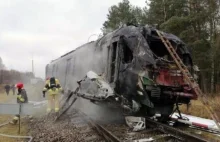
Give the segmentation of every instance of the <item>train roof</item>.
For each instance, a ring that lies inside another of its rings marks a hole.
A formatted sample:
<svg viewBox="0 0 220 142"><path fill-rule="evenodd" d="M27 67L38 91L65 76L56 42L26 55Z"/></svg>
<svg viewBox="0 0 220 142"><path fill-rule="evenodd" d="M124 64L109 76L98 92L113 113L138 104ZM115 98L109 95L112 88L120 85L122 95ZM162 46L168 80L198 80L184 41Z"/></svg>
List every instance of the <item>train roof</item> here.
<svg viewBox="0 0 220 142"><path fill-rule="evenodd" d="M93 43L98 43L102 44L103 42L110 41L113 37L122 35L131 36L137 35L136 31L137 32L139 32L145 35L145 38L147 38L151 40L157 40L159 39L158 35L155 34L156 29L151 27L142 26L138 27L134 26L124 26L126 27L121 27L103 36L95 41L92 41L84 44L69 52L63 55L56 59L51 61L51 64L59 59L64 57L78 50L86 45ZM167 39L171 40L177 44L181 44L184 45L184 47L182 47L183 53L185 53L190 54L190 53L187 47L185 47L185 44L180 38L172 34L168 33L162 32L163 34Z"/></svg>
<svg viewBox="0 0 220 142"><path fill-rule="evenodd" d="M54 63L53 62L58 60L59 59L68 55L78 50L84 46L85 45L95 42L96 41L92 41L87 43L86 43L80 46L75 49L68 52L62 55L58 58L51 61L50 63Z"/></svg>
<svg viewBox="0 0 220 142"><path fill-rule="evenodd" d="M95 42L99 42L104 38L110 37L108 36L110 35L116 31L120 29L120 28L116 30L105 35L101 37L95 41L92 41L84 44L80 46L75 49L68 52L62 55L56 59L53 60L49 63L52 63L58 60L59 59L64 57L78 50L88 44L94 43Z"/></svg>

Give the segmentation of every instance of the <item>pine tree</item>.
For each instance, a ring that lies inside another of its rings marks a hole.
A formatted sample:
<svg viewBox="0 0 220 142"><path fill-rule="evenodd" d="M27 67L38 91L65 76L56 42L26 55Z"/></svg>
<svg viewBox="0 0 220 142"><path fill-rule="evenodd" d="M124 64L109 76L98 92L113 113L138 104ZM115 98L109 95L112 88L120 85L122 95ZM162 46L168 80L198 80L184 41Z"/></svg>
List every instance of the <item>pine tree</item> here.
<svg viewBox="0 0 220 142"><path fill-rule="evenodd" d="M158 27L169 19L174 16L181 17L181 16L185 16L187 13L186 8L187 10L186 3L187 0L149 0L149 5L146 0L147 6L144 10L146 16L147 14L147 18L145 21L147 24L152 25L157 25Z"/></svg>
<svg viewBox="0 0 220 142"><path fill-rule="evenodd" d="M180 37L187 45L190 49L192 53L192 57L195 64L197 64L205 77L206 81L206 88L210 88L209 91L213 92L214 88L216 82L220 82L220 62L219 63L220 52L220 0L147 0L146 2L147 6L142 9L131 5L128 0L124 0L118 4L111 7L107 16L107 20L103 25L103 33L107 33L120 27L121 25L129 23L145 25L151 25L166 32L172 33Z"/></svg>
<svg viewBox="0 0 220 142"><path fill-rule="evenodd" d="M207 72L206 78L208 78L207 85L210 84L211 92L213 92L215 76L216 64L215 60L216 56L216 35L220 29L217 29L219 12L219 0L177 0L179 1L173 0L150 0L150 4L148 4L149 8L145 8L145 12L147 16L145 21L149 24L157 25L157 28L174 34L180 37L183 41L187 43L188 47L191 49L194 62L199 65L200 69Z"/></svg>
<svg viewBox="0 0 220 142"><path fill-rule="evenodd" d="M109 10L109 14L107 16L107 21L104 22L102 30L104 34L105 34L114 30L125 24L131 23L136 25L140 23L139 21L139 17L141 20L142 15L142 11L141 8L132 6L128 0L124 0L117 5L115 5L111 6Z"/></svg>

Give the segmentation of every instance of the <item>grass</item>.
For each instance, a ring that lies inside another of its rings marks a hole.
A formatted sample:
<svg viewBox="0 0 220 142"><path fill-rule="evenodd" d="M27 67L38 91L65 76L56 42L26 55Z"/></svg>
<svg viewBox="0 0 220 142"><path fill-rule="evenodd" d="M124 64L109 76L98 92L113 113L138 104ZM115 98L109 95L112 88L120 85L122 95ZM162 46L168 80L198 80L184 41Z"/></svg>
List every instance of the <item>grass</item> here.
<svg viewBox="0 0 220 142"><path fill-rule="evenodd" d="M199 117L210 119L212 119L209 111L207 111L207 110L203 104L200 100L194 100L196 101L192 101L190 106L187 112L187 110L186 104L180 107L182 113L183 113ZM215 94L213 95L209 95L208 97L208 101L211 106L211 107L215 112L217 115L219 119L220 117L220 94ZM201 136L206 139L212 141L220 141L219 137L214 135L207 132L202 132ZM187 130L191 133L193 133L196 131L189 129Z"/></svg>
<svg viewBox="0 0 220 142"><path fill-rule="evenodd" d="M0 127L0 133L10 135L19 135L18 132L18 125L13 125L10 124ZM5 92L2 91L2 89L0 89L1 93L0 94L0 103L5 103L9 102L14 99L16 99L16 95L12 95L12 93L11 91L8 97ZM20 142L24 140L22 139L18 140L20 139L9 138L1 136L0 137L0 142ZM13 115L0 115L0 124L4 123L12 119L13 119ZM21 121L21 132L20 136L28 134L27 133L27 124L26 126L25 122Z"/></svg>
<svg viewBox="0 0 220 142"><path fill-rule="evenodd" d="M19 135L18 132L18 125L13 125L9 124L7 125L6 125L0 128L0 133L10 135ZM1 136L0 137L0 141L3 142L13 142L22 141L22 139L18 140L20 139L9 138ZM28 135L27 134L27 125L25 124L26 123L21 121L21 131L20 136ZM1 124L8 121L9 120L13 118L13 116L9 115L1 115L0 118L0 124Z"/></svg>
<svg viewBox="0 0 220 142"><path fill-rule="evenodd" d="M192 101L188 111L186 105L182 105L180 108L182 113L183 113L200 117L204 118L213 119L210 117L210 113L206 110L204 105L202 104L200 100L195 100L197 101ZM220 93L213 95L216 97L211 97L211 95L209 95L208 99L211 106L215 111L219 117L220 119ZM11 135L18 135L18 125L5 125L7 126L0 127L0 133ZM13 96L11 91L9 96L7 96L1 86L0 84L0 103L5 103L9 102L14 99L16 99L16 95ZM32 87L26 86L30 89L29 94L32 94L31 98L35 98L35 100L37 100L39 99L39 95L41 92L41 90L39 91ZM22 141L22 139L16 139L8 138L0 136L0 142L15 142ZM12 119L13 117L13 115L0 115L0 124ZM21 134L19 135L27 135L27 123L26 125L24 121L21 121L22 125L21 130ZM41 88L43 87L38 87Z"/></svg>
<svg viewBox="0 0 220 142"><path fill-rule="evenodd" d="M186 105L181 106L180 108L183 113L196 116L209 119L212 119L210 114L207 110L203 104L200 100L194 100L196 101L192 101L190 106L187 112L187 108ZM220 94L216 94L216 95L213 96L215 97L211 97L209 94L208 101L212 108L220 119Z"/></svg>

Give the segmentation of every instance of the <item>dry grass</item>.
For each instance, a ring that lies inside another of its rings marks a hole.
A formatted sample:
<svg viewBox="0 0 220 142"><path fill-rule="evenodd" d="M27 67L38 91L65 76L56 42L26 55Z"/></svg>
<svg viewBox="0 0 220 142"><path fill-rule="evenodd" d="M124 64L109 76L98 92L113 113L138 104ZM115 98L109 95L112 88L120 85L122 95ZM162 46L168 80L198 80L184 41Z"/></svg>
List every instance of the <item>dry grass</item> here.
<svg viewBox="0 0 220 142"><path fill-rule="evenodd" d="M19 135L18 133L18 125L13 125L10 124L6 125L2 127L0 127L0 133L10 135ZM10 100L16 99L16 95L14 96L13 96L11 91L9 96L7 96L1 87L0 91L1 89L0 98L0 103L6 103L12 101ZM19 142L23 141L22 139L18 140L20 139L7 138L7 137L0 136L0 142ZM4 123L12 119L14 117L11 115L0 115L0 124ZM27 133L27 125L25 125L25 123L21 121L21 133L20 135L26 135Z"/></svg>
<svg viewBox="0 0 220 142"><path fill-rule="evenodd" d="M18 125L13 125L9 124L7 125L6 125L0 128L0 133L10 135L19 135L18 132ZM19 142L17 141L21 142L22 140L23 139L18 140L20 139L9 138L1 136L0 137L0 142ZM0 124L1 124L8 121L9 120L10 120L14 117L10 115L1 115L0 118ZM28 134L27 133L27 125L23 122L21 120L21 132L20 136Z"/></svg>
<svg viewBox="0 0 220 142"><path fill-rule="evenodd" d="M0 103L6 103L12 100L15 100L16 99L16 95L13 95L11 91L8 97L5 93L0 93Z"/></svg>
<svg viewBox="0 0 220 142"><path fill-rule="evenodd" d="M187 112L187 108L186 105L180 107L182 112L186 114L197 116L199 117L211 119L210 113L207 110L200 100L195 100L197 101L192 101L190 106ZM208 99L209 103L214 110L220 119L220 95L217 94L215 97L209 97Z"/></svg>

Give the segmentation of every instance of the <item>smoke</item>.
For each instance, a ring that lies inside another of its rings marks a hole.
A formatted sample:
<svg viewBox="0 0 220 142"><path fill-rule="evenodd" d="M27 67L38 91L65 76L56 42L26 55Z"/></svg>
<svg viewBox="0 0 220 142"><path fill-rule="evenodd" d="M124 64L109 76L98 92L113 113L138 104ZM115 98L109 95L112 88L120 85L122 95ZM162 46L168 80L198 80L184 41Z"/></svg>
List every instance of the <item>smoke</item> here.
<svg viewBox="0 0 220 142"><path fill-rule="evenodd" d="M33 85L29 84L30 83L24 85L24 87L27 93L29 103L38 102L39 104L35 106L35 109L33 109L32 114L33 112L32 116L36 117L40 117L46 114L47 102L45 105L43 102L48 100L45 99L47 98L43 98L42 94L42 90L44 86L44 82L40 82L38 83ZM41 105L40 102L42 102L42 103Z"/></svg>
<svg viewBox="0 0 220 142"><path fill-rule="evenodd" d="M4 66L1 56L0 59L0 70L6 69L5 68L5 64Z"/></svg>
<svg viewBox="0 0 220 142"><path fill-rule="evenodd" d="M107 54L108 50L107 46L110 45L111 39L110 41L112 35L107 35L108 38L106 38L97 42L91 42L84 45L80 47L73 52L49 64L47 71L47 76L54 76L59 79L60 82L62 87L64 88L65 92L72 91L73 91L78 87L77 80L79 80L83 79L88 71L93 71L98 74L101 74L105 73L106 67L107 63L108 65ZM114 109L99 105L100 104L95 104L91 101L80 98L78 98L74 104L71 109L78 109L85 113L95 120L102 120L106 122L111 122L116 121L120 119L123 119L122 114L119 109ZM66 96L62 96L61 100L63 99L64 99L64 101ZM62 107L62 104L66 102L62 102L61 105ZM53 67L54 69L54 74L53 71Z"/></svg>
<svg viewBox="0 0 220 142"><path fill-rule="evenodd" d="M87 115L94 120L104 123L119 122L123 121L124 119L122 110L119 108L111 108L105 105L102 105L94 103L93 104L90 100L86 100L82 98L78 98L72 107L72 109L77 109L83 112Z"/></svg>

